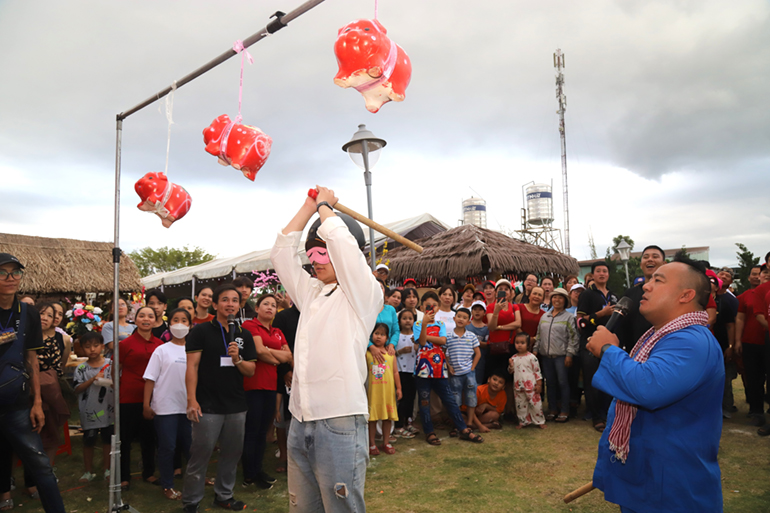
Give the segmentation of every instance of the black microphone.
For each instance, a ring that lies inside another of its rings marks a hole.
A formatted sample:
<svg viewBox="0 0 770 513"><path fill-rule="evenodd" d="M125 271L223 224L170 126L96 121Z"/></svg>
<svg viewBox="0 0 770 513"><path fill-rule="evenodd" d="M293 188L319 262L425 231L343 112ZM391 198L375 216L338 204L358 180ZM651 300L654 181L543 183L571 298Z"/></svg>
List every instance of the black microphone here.
<svg viewBox="0 0 770 513"><path fill-rule="evenodd" d="M619 301L614 307L614 311L605 326L607 330L614 333L616 326L621 318L625 317L633 305L633 303L631 299L627 297L622 297Z"/></svg>
<svg viewBox="0 0 770 513"><path fill-rule="evenodd" d="M235 317L231 314L227 316L228 328L228 334L229 342L234 342L235 338L236 325L235 321Z"/></svg>

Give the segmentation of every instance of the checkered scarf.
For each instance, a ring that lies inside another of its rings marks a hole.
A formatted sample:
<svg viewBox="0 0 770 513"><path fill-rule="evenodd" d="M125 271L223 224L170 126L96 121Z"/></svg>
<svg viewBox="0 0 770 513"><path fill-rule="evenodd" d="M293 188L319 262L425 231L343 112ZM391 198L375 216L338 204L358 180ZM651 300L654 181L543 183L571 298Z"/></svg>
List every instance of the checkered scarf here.
<svg viewBox="0 0 770 513"><path fill-rule="evenodd" d="M650 328L637 342L629 355L634 361L642 363L647 361L657 342L670 333L680 330L692 325L699 325L706 326L708 322L708 314L704 311L683 314L656 331L655 328ZM637 412L637 407L622 400L616 400L615 417L608 439L611 451L615 453L618 460L625 463L630 450L629 446L631 425Z"/></svg>

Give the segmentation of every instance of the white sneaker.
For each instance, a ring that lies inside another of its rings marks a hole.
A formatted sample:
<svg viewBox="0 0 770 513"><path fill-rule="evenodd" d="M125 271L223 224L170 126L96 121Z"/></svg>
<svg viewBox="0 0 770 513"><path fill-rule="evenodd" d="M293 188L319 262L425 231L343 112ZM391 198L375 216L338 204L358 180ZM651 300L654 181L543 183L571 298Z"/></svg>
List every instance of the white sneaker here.
<svg viewBox="0 0 770 513"><path fill-rule="evenodd" d="M84 483L93 481L96 476L94 473L89 472L85 472L80 478L79 481Z"/></svg>

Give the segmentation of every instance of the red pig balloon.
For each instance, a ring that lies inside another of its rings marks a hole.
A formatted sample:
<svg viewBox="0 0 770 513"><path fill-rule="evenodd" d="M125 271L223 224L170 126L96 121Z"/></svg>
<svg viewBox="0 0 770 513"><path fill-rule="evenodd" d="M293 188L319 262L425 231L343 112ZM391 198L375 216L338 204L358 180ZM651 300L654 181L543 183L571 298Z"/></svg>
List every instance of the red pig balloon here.
<svg viewBox="0 0 770 513"><path fill-rule="evenodd" d="M253 181L270 154L272 139L258 128L252 126L240 124L230 120L228 115L220 115L203 132L207 152L219 158L219 163L225 166L229 165L242 172L245 177Z"/></svg>
<svg viewBox="0 0 770 513"><path fill-rule="evenodd" d="M364 96L367 110L376 113L384 103L391 101L404 101L405 91L411 79L411 62L404 50L388 38L386 29L376 20L362 20L351 22L339 30L334 50L340 68L334 79L335 84L344 88L353 87Z"/></svg>
<svg viewBox="0 0 770 513"><path fill-rule="evenodd" d="M191 198L189 194L183 187L169 182L166 175L162 173L150 172L136 182L135 189L141 200L137 206L140 210L155 213L161 218L163 226L168 228L176 221L184 217L191 207Z"/></svg>

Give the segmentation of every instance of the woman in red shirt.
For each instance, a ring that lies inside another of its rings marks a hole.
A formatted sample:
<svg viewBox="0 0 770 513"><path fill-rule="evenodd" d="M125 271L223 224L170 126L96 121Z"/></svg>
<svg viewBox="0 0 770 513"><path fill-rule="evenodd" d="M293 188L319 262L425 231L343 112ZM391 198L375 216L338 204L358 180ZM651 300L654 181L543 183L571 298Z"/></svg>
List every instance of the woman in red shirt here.
<svg viewBox="0 0 770 513"><path fill-rule="evenodd" d="M262 465L266 444L266 437L272 423L276 409L277 365L281 363L291 363L292 355L281 329L270 326L277 312L277 301L273 294L264 294L258 298L256 305L256 317L243 323L243 327L253 335L257 351L258 359L254 376L244 378L244 388L248 405L242 459L244 476L243 487L255 485L263 489L270 489L276 480L263 471Z"/></svg>
<svg viewBox="0 0 770 513"><path fill-rule="evenodd" d="M160 480L154 476L156 439L153 421L143 417L143 406L145 382L143 376L151 356L155 349L162 345L162 341L152 335L152 328L156 321L155 311L146 305L137 311L135 321L136 329L132 335L119 342L120 384L120 406L121 462L121 488L128 491L130 484L130 456L131 444L138 435L142 453L142 478L151 484L160 485Z"/></svg>
<svg viewBox="0 0 770 513"><path fill-rule="evenodd" d="M490 370L488 374L499 368L507 367L510 354L510 346L512 342L512 336L521 326L520 306L513 303L512 286L508 280L500 279L495 286L496 297L504 294L503 298L497 299L487 307L487 315L489 331L488 347L489 351L489 358L486 363L486 368ZM506 373L511 380L510 375Z"/></svg>
<svg viewBox="0 0 770 513"><path fill-rule="evenodd" d="M541 308L544 296L544 292L541 287L537 286L530 291L529 298L529 302L520 306L521 326L519 331L527 333L530 337L530 347L530 352L536 336L539 323L542 316L545 312Z"/></svg>

